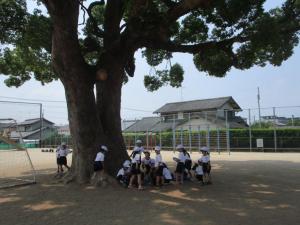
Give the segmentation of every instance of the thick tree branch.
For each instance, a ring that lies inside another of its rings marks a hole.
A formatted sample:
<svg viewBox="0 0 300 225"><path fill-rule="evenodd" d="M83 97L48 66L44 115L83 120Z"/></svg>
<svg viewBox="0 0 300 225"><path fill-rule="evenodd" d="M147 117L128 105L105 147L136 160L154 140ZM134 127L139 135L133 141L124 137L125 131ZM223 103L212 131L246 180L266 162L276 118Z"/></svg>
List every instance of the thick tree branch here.
<svg viewBox="0 0 300 225"><path fill-rule="evenodd" d="M105 16L104 24L104 28L105 32L109 33L111 37L115 36L119 36L120 32L120 24L123 14L123 7L124 1L120 0L111 0L107 1L105 13L104 18Z"/></svg>
<svg viewBox="0 0 300 225"><path fill-rule="evenodd" d="M205 8L213 1L211 0L183 0L181 1L170 9L167 16L169 21L175 21L182 16L183 16L193 10L201 8Z"/></svg>
<svg viewBox="0 0 300 225"><path fill-rule="evenodd" d="M249 39L247 37L238 36L224 40L218 41L210 41L197 44L193 45L181 45L170 41L164 42L166 41L155 41L145 42L143 46L148 47L156 49L161 49L172 52L178 52L195 54L208 49L211 48L215 48L226 49L234 43L240 43L245 42Z"/></svg>
<svg viewBox="0 0 300 225"><path fill-rule="evenodd" d="M99 28L96 20L93 16L92 14L92 10L95 6L99 5L103 5L103 3L102 1L98 2L98 1L91 3L88 8L85 7L82 0L78 0L79 3L82 9L86 12L87 12L88 15L90 20L91 20L95 34L100 37L104 37L104 31Z"/></svg>

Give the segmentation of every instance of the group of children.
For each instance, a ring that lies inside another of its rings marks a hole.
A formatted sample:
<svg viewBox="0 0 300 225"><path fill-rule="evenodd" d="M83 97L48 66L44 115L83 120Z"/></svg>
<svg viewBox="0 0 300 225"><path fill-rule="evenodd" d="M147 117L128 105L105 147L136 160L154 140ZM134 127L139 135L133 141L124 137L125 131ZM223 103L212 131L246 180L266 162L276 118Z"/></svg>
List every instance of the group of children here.
<svg viewBox="0 0 300 225"><path fill-rule="evenodd" d="M210 173L211 169L210 156L210 151L208 147L203 147L199 149L202 155L193 165L190 155L186 150L183 145L179 144L176 148L178 152L178 157L173 157L173 160L177 163L176 168L174 173L171 172L167 165L163 160L161 153L161 147L157 145L154 149L155 153L155 158L151 158L151 153L143 148L141 140L137 140L134 148L130 156L131 160L127 160L123 162L122 168L120 168L116 176L119 183L126 187L131 188L136 186L140 190L144 189L144 186L151 185L160 187L166 184L170 184L173 180L177 184L183 184L184 180L193 180L195 179L203 185L206 184L211 184L211 177ZM104 166L105 156L109 149L105 145L101 145L94 161L94 176L100 176L100 181L103 177L104 173ZM56 149L57 163L57 173L63 173L63 166L69 170L70 168L67 164L67 154L70 152L65 143L61 143L63 144ZM192 171L194 171L194 175L193 177Z"/></svg>
<svg viewBox="0 0 300 225"><path fill-rule="evenodd" d="M150 158L150 151L145 151L140 140L137 140L135 148L130 156L131 160L126 160L117 174L117 180L126 187L131 188L137 186L139 190L142 190L144 185L149 185L160 186L171 183L173 180L178 184L183 184L184 180L193 180L194 178L203 185L206 184L211 184L211 178L210 173L211 169L210 158L210 152L208 147L203 147L199 150L203 155L192 165L193 163L189 154L186 150L183 145L178 145L176 149L178 150L178 157L174 157L173 160L177 163L175 173L175 177L163 160L160 153L161 149L159 145L154 148L155 154L155 158ZM194 171L194 175L193 177L192 171ZM142 153L145 156L142 158Z"/></svg>

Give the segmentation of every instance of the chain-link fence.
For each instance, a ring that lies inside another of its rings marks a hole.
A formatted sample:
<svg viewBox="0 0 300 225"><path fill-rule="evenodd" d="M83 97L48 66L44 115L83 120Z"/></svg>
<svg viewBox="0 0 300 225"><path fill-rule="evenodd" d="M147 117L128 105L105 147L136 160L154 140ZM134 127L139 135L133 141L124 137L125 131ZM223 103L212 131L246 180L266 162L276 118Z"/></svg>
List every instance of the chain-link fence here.
<svg viewBox="0 0 300 225"><path fill-rule="evenodd" d="M156 145L160 145L165 149L174 150L177 144L182 144L190 151L196 150L203 146L208 146L214 151L271 151L275 152L284 151L300 151L300 107L297 106L293 107L277 107L256 109L236 110L227 109L197 112L181 113L165 113L157 117L147 117L131 120L123 120L123 131L125 143L129 149L133 147L137 139L141 139L147 149L151 149Z"/></svg>

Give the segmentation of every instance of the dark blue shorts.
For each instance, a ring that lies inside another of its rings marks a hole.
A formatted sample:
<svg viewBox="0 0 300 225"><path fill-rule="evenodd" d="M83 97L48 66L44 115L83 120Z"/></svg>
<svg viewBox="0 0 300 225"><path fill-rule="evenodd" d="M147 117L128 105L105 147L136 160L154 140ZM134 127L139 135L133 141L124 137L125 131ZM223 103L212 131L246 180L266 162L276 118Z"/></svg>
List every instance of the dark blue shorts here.
<svg viewBox="0 0 300 225"><path fill-rule="evenodd" d="M94 164L94 171L99 171L103 170L103 163L100 161L95 161Z"/></svg>

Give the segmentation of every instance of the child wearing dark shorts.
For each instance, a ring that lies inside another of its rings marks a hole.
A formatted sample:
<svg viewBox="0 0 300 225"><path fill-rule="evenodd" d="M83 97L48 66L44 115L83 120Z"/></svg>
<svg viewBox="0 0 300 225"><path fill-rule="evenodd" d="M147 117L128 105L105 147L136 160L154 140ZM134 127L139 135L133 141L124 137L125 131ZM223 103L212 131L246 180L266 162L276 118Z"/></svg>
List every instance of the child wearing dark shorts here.
<svg viewBox="0 0 300 225"><path fill-rule="evenodd" d="M160 153L161 149L160 146L156 146L155 149L156 156L155 159L155 171L156 183L155 181L156 186L162 186L164 184L163 169L164 168L163 165L162 157Z"/></svg>
<svg viewBox="0 0 300 225"><path fill-rule="evenodd" d="M101 145L99 151L96 156L94 162L94 173L93 178L97 177L95 176L100 176L100 180L104 179L103 178L104 172L104 163L105 155L108 150L108 149L105 145Z"/></svg>
<svg viewBox="0 0 300 225"><path fill-rule="evenodd" d="M185 166L186 157L184 153L185 150L183 145L179 145L176 147L179 152L178 157L173 159L177 162L176 171L175 169L176 177L176 184L183 184L183 182Z"/></svg>
<svg viewBox="0 0 300 225"><path fill-rule="evenodd" d="M202 160L203 173L203 177L204 183L208 184L212 184L211 179L211 174L210 176L211 168L210 157L209 152L209 148L207 147L203 147L199 150L202 152L201 162Z"/></svg>
<svg viewBox="0 0 300 225"><path fill-rule="evenodd" d="M132 157L131 172L131 176L130 181L128 187L128 188L132 188L133 186L133 182L137 177L138 187L139 190L143 190L141 176L141 150L139 148L135 148L131 156Z"/></svg>

